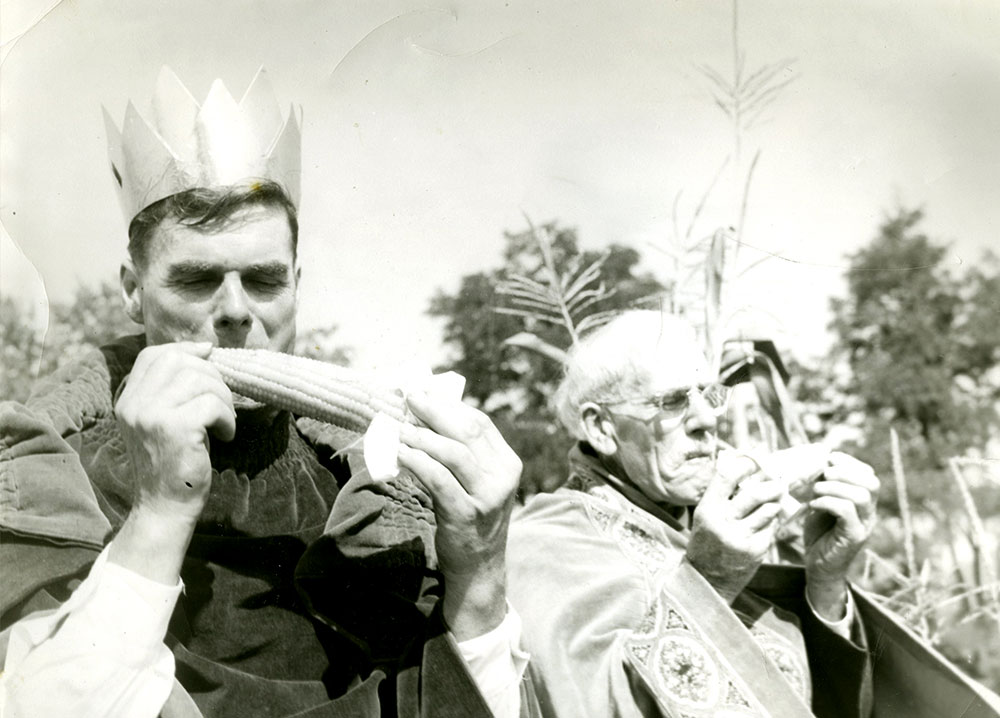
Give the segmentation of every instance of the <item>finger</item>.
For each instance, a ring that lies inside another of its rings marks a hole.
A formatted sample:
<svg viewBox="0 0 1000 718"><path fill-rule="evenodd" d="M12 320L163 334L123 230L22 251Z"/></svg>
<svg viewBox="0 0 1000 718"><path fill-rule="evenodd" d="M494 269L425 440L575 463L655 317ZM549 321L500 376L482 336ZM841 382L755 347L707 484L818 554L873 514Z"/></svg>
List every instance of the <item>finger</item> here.
<svg viewBox="0 0 1000 718"><path fill-rule="evenodd" d="M444 467L459 481L468 493L473 493L479 488L481 471L479 463L469 447L455 440L443 436L428 428L418 427L408 424L403 424L400 429L400 439L406 446L419 450Z"/></svg>
<svg viewBox="0 0 1000 718"><path fill-rule="evenodd" d="M702 502L707 498L710 502L714 501L727 500L732 496L738 485L745 475L738 472L719 471L717 470L708 485L702 498Z"/></svg>
<svg viewBox="0 0 1000 718"><path fill-rule="evenodd" d="M221 374L204 359L188 352L177 350L177 346L189 346L170 344L151 348L143 351L134 364L126 389L137 386L144 387L152 386L156 388L162 387L171 388L175 383L176 378L183 372L192 370L206 372L217 377L221 381ZM193 352L196 345L189 345Z"/></svg>
<svg viewBox="0 0 1000 718"><path fill-rule="evenodd" d="M862 521L857 512L855 504L849 500L833 496L821 496L809 501L810 508L819 511L824 511L836 517L838 526L846 533L853 536L864 536L866 532Z"/></svg>
<svg viewBox="0 0 1000 718"><path fill-rule="evenodd" d="M233 407L222 400L215 393L207 392L194 397L179 407L187 419L202 427L223 441L229 441L234 438L236 430L236 417Z"/></svg>
<svg viewBox="0 0 1000 718"><path fill-rule="evenodd" d="M827 480L842 481L855 484L864 488L873 493L877 493L880 487L880 482L871 466L847 454L840 452L832 452L828 468L824 471L824 475Z"/></svg>
<svg viewBox="0 0 1000 718"><path fill-rule="evenodd" d="M736 474L739 480L744 480L754 474L759 472L760 468L755 459L745 454L733 449L725 449L718 451L714 468L719 472L729 475Z"/></svg>
<svg viewBox="0 0 1000 718"><path fill-rule="evenodd" d="M148 394L150 402L169 407L176 407L204 393L215 394L225 405L232 406L232 393L223 380L218 370L203 360L195 358L176 357L148 370L143 380L132 385L132 392L138 394Z"/></svg>
<svg viewBox="0 0 1000 718"><path fill-rule="evenodd" d="M213 348L212 342L203 341L205 342L180 341L161 346L202 359L207 359Z"/></svg>
<svg viewBox="0 0 1000 718"><path fill-rule="evenodd" d="M414 415L435 432L443 436L460 442L468 446L481 441L493 446L503 441L497 429L485 414L460 401L439 399L422 392L416 392L407 396L407 404Z"/></svg>
<svg viewBox="0 0 1000 718"><path fill-rule="evenodd" d="M767 503L758 507L743 519L744 524L751 532L758 532L762 530L775 527L775 520L780 514L781 508L779 504L775 503Z"/></svg>
<svg viewBox="0 0 1000 718"><path fill-rule="evenodd" d="M784 491L783 483L776 481L751 479L740 484L730 503L731 510L735 518L742 519L763 505L778 501Z"/></svg>
<svg viewBox="0 0 1000 718"><path fill-rule="evenodd" d="M399 449L398 458L400 463L404 468L409 469L432 497L435 512L442 511L447 515L458 511L460 506L469 501L469 495L455 477L441 464L421 450L402 444Z"/></svg>
<svg viewBox="0 0 1000 718"><path fill-rule="evenodd" d="M132 381L140 381L151 367L176 354L184 354L206 360L212 348L211 342L178 342L146 347L137 356L129 376Z"/></svg>
<svg viewBox="0 0 1000 718"><path fill-rule="evenodd" d="M839 481L827 481L818 482L814 487L814 497L831 496L851 501L856 507L859 514L863 516L874 508L874 501L871 492L855 484Z"/></svg>

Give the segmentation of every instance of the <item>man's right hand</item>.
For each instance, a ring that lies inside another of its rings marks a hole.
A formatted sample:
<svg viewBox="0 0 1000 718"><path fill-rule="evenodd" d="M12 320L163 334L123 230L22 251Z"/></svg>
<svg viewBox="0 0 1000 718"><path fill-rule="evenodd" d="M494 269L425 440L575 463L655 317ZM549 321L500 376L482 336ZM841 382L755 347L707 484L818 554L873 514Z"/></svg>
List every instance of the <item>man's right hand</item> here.
<svg viewBox="0 0 1000 718"><path fill-rule="evenodd" d="M216 369L205 360L212 347L207 343L178 343L148 347L139 354L115 408L119 425L133 470L135 484L133 502L129 516L115 540L109 559L150 578L167 583L174 583L196 522L207 498L211 482L211 467L208 449L208 432L224 440L232 440L236 429L231 393Z"/></svg>
<svg viewBox="0 0 1000 718"><path fill-rule="evenodd" d="M731 473L718 473L713 479L695 510L690 537L686 553L688 562L693 565L728 603L732 602L748 583L764 560L773 541L780 509L778 501L783 491L781 482L754 479L744 480L747 474Z"/></svg>

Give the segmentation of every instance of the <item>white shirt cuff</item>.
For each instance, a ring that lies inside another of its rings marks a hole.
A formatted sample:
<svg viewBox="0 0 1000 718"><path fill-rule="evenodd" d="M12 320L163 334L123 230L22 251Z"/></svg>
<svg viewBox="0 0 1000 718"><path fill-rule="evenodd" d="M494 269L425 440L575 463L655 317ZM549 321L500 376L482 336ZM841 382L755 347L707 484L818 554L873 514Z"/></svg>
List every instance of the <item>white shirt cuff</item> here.
<svg viewBox="0 0 1000 718"><path fill-rule="evenodd" d="M831 621L823 617L815 608L812 604L807 590L806 593L806 600L814 616L831 630L842 637L849 640L851 639L851 628L855 620L856 610L854 601L850 590L848 588L847 592L845 616L841 619L837 621Z"/></svg>
<svg viewBox="0 0 1000 718"><path fill-rule="evenodd" d="M119 565L107 562L108 546L97 558L88 576L58 609L26 617L12 627L2 682L11 715L61 715L115 717L154 717L159 713L174 683L174 658L163 642L182 584L170 586L147 579Z"/></svg>
<svg viewBox="0 0 1000 718"><path fill-rule="evenodd" d="M506 616L499 626L487 633L458 643L458 648L481 692L496 718L516 718L520 712L520 682L526 669L530 656L520 648L522 629L521 618L508 602Z"/></svg>

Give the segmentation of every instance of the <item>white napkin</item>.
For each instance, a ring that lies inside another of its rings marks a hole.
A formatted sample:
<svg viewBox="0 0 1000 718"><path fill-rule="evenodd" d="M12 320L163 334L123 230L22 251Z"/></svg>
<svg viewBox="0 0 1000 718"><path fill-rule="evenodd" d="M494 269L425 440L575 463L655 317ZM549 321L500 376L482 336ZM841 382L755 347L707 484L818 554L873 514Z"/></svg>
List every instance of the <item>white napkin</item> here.
<svg viewBox="0 0 1000 718"><path fill-rule="evenodd" d="M383 413L379 413L375 416L363 438L363 454L366 467L372 478L376 480L386 480L399 474L398 454L400 443L400 422ZM448 401L460 401L464 390L465 378L452 371L432 375L428 369L422 371L406 368L396 374L396 379L393 383L402 388L405 396L415 392L422 392L433 398Z"/></svg>

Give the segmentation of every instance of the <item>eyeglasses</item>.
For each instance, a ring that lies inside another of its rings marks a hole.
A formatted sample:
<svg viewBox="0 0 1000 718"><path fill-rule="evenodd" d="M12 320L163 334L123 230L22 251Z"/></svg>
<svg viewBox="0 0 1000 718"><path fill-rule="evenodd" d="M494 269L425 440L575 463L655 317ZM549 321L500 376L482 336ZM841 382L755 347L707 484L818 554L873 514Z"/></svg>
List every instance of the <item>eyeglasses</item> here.
<svg viewBox="0 0 1000 718"><path fill-rule="evenodd" d="M653 418L669 420L680 420L687 414L693 396L699 396L703 402L710 410L713 416L717 418L726 412L731 391L730 387L717 383L713 383L702 387L693 386L688 389L673 390L660 395L625 398L610 402L599 402L604 406L613 406L625 404L632 404L653 408L656 412Z"/></svg>

